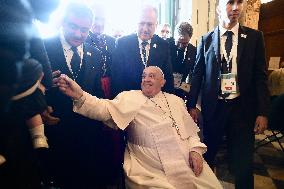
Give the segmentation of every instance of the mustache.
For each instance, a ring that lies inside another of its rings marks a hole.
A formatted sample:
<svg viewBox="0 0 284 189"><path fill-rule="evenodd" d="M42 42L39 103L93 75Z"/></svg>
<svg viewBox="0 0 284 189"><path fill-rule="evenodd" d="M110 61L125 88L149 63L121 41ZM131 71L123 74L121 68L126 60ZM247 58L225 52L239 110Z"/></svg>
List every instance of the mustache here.
<svg viewBox="0 0 284 189"><path fill-rule="evenodd" d="M231 14L239 14L241 13L237 10L233 10Z"/></svg>
<svg viewBox="0 0 284 189"><path fill-rule="evenodd" d="M144 34L149 35L150 35L150 33L146 31L144 31L140 33Z"/></svg>

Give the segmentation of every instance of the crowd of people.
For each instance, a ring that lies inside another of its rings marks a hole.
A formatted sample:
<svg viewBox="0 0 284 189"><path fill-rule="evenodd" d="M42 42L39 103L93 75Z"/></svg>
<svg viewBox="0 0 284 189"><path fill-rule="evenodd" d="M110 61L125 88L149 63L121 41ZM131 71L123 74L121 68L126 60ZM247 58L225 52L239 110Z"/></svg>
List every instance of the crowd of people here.
<svg viewBox="0 0 284 189"><path fill-rule="evenodd" d="M46 1L36 0L16 0L12 2L1 0L1 8L0 39L0 56L3 63L0 73L1 111L0 144L0 188L58 188L62 189L83 188L96 188L100 189L115 188L144 189L154 188L181 189L217 189L222 187L214 172L216 154L225 134L230 161L230 171L235 177L236 189L250 188L254 186L252 169L254 138L254 134L262 133L267 127L269 104L263 37L261 32L240 25L238 21L243 9L243 0L219 0L217 8L220 24L212 31L202 36L198 48L189 43L194 31L189 21L183 21L176 25L172 37L170 24L163 24L158 27L158 10L150 5L143 6L140 11L136 32L116 39L104 33L105 18L99 14L93 15L93 9L82 3L72 2L66 5L58 35L47 39L40 38L33 26L33 19L45 20L47 16L57 5L58 1L54 0L47 6ZM197 98L201 98L201 114L196 110ZM202 134L199 128L202 120ZM199 135L204 136L201 142Z"/></svg>

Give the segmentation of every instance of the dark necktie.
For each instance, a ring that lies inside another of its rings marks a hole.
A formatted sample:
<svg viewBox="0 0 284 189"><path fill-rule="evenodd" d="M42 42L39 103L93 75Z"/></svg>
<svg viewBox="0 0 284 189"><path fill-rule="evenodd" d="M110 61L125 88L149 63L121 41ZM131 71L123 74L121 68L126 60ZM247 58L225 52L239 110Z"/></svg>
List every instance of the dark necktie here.
<svg viewBox="0 0 284 189"><path fill-rule="evenodd" d="M146 47L148 44L148 42L147 41L143 41L141 44L142 48L143 62L143 63L146 67L147 63L147 61L146 63L147 59L146 55L147 57L146 52Z"/></svg>
<svg viewBox="0 0 284 189"><path fill-rule="evenodd" d="M227 37L225 44L226 55L224 53L224 55L222 59L222 74L227 74L231 72L232 65L232 61L231 59L228 63L227 60L229 60L229 57L231 52L232 46L232 38L233 32L231 31L226 31L225 34ZM230 94L228 93L222 94L221 92L220 96L224 99L226 99ZM227 59L225 59L225 56L227 55Z"/></svg>
<svg viewBox="0 0 284 189"><path fill-rule="evenodd" d="M73 55L71 61L71 67L73 74L74 79L76 79L77 75L78 77L78 73L80 69L80 67L81 59L78 53L77 47L73 47L75 46L71 47L72 52L73 50Z"/></svg>
<svg viewBox="0 0 284 189"><path fill-rule="evenodd" d="M227 37L225 44L225 49L228 57L229 57L232 47L232 38L233 32L231 31L226 31L225 34Z"/></svg>
<svg viewBox="0 0 284 189"><path fill-rule="evenodd" d="M224 35L228 36L227 37L226 42L225 40L225 45L226 55L224 52L224 55L222 59L222 73L225 74L230 73L231 71L232 64L232 60L230 60L230 62L227 62L227 60L229 60L230 52L231 54L232 44L232 38L233 32L231 31L226 31ZM227 59L225 59L225 57L227 54Z"/></svg>

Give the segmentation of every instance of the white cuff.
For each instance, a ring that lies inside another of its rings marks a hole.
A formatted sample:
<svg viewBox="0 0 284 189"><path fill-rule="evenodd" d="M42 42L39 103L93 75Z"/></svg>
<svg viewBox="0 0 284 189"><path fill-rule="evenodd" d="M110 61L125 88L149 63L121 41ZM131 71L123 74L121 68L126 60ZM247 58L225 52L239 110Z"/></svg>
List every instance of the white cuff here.
<svg viewBox="0 0 284 189"><path fill-rule="evenodd" d="M80 108L81 108L84 103L86 99L86 95L84 91L83 94L78 100L73 100L73 106L74 106L79 109Z"/></svg>
<svg viewBox="0 0 284 189"><path fill-rule="evenodd" d="M202 156L206 151L206 148L202 147L194 147L190 149L190 152L194 151L195 152L196 152Z"/></svg>

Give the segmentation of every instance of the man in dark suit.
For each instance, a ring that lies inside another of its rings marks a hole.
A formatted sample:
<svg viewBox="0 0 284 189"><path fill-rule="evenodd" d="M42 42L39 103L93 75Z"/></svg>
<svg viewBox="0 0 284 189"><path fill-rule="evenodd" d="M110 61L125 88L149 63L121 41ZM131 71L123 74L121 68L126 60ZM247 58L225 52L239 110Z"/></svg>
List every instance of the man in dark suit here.
<svg viewBox="0 0 284 189"><path fill-rule="evenodd" d="M185 94L183 90L189 89L189 83L187 83L187 76L190 83L191 79L196 57L196 47L189 43L193 33L193 29L191 25L187 22L181 22L176 26L175 31L175 41L170 42L171 56L174 76L174 80L175 94L183 99Z"/></svg>
<svg viewBox="0 0 284 189"><path fill-rule="evenodd" d="M100 12L96 12L96 16L92 27L87 39L86 38L86 42L92 45L98 49L102 52L103 60L103 64L102 68L103 72L103 76L102 80L104 88L103 87L105 98L109 98L111 97L110 84L111 70L110 72L112 59L112 54L114 50L115 46L115 38L112 37L103 33L104 31L105 19L103 15L99 15Z"/></svg>
<svg viewBox="0 0 284 189"><path fill-rule="evenodd" d="M213 31L203 36L200 43L197 51L196 64L194 69L189 98L187 105L194 120L197 120L196 107L195 107L200 89L201 89L203 125L204 143L208 146L208 150L204 157L212 168L213 167L215 157L224 134L226 134L229 154L230 171L235 175L235 183L236 189L252 189L254 184L252 161L253 163L254 134L262 133L267 127L267 117L269 102L269 95L267 85L267 78L263 36L261 32L239 25L238 20L243 9L243 0L220 0L217 8L217 12L219 16L219 26Z"/></svg>
<svg viewBox="0 0 284 189"><path fill-rule="evenodd" d="M161 68L165 75L165 78L167 81L163 91L173 92L173 82L172 69L170 61L169 47L167 42L161 38L154 34L157 26L157 9L151 6L146 6L142 8L142 10L139 19L137 33L122 37L117 40L116 48L113 55L112 74L112 87L114 96L118 94L119 92L129 90L140 90L141 76L144 68L148 66L157 66Z"/></svg>
<svg viewBox="0 0 284 189"><path fill-rule="evenodd" d="M111 99L111 74L112 56L115 46L115 38L112 37L106 34L104 34L105 22L106 21L104 15L103 8L97 5L93 7L95 14L95 18L92 26L86 41L88 43L101 51L103 59L102 60L102 68L103 74L101 80L102 87L104 94L104 98ZM123 137L120 133L122 131L112 129L106 126L103 131L107 137L104 138L104 148L108 153L108 163L105 167L105 169L109 169L109 176L108 180L110 184L114 185L118 185L120 181L123 174L122 164L123 164L123 151L124 146Z"/></svg>
<svg viewBox="0 0 284 189"><path fill-rule="evenodd" d="M46 127L47 131L46 134L49 140L52 163L51 175L60 188L104 188L104 182L107 182L106 171L103 166L107 163L105 159L107 154L104 149L101 143L104 137L102 133L102 123L87 119L72 112L72 99L65 97L55 86L47 92L48 104L53 107L55 116L61 119L58 125ZM70 3L66 8L63 19L60 35L54 38L45 40L46 50L50 61L53 74L57 74L61 73L69 76L78 82L80 86L92 94L103 97L103 93L100 80L102 75L102 56L99 50L84 42L92 25L93 15L91 9L83 4L75 3Z"/></svg>

